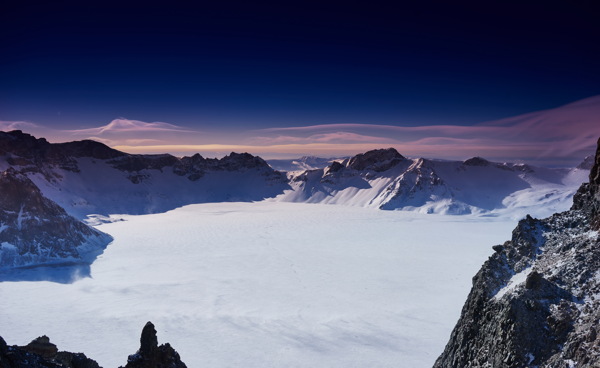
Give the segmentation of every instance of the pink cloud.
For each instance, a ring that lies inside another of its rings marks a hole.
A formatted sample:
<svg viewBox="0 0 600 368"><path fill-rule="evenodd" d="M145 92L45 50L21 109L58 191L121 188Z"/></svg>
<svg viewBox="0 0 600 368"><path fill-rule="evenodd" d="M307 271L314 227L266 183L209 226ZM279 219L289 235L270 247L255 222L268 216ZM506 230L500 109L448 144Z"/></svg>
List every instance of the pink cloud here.
<svg viewBox="0 0 600 368"><path fill-rule="evenodd" d="M324 133L314 134L307 137L300 137L288 135L279 135L272 137L261 136L250 139L247 141L257 144L269 145L286 144L293 144L326 143L338 144L361 143L367 143L390 144L396 143L396 141L388 138L364 135L350 132L334 132L332 133Z"/></svg>
<svg viewBox="0 0 600 368"><path fill-rule="evenodd" d="M443 154L443 158L462 158L477 155L499 160L519 158L532 161L539 160L568 160L575 162L594 152L597 140L600 135L600 96L595 97L553 109L535 112L492 122L487 122L471 126L443 125L436 125L413 127L361 124L341 124L261 129L263 136L285 132L290 143L295 138L306 141L314 140L321 135L334 134L341 136L345 134L361 137L360 143L389 143L401 149L403 154L435 157Z"/></svg>
<svg viewBox="0 0 600 368"><path fill-rule="evenodd" d="M20 130L27 131L31 131L31 130L40 128L40 126L36 124L28 122L22 121L0 121L0 130L5 131Z"/></svg>
<svg viewBox="0 0 600 368"><path fill-rule="evenodd" d="M112 120L109 124L100 127L74 130L68 131L74 134L85 134L100 135L108 133L114 133L133 132L137 133L146 132L192 132L189 130L172 124L161 122L153 122L149 123L141 121L122 118Z"/></svg>

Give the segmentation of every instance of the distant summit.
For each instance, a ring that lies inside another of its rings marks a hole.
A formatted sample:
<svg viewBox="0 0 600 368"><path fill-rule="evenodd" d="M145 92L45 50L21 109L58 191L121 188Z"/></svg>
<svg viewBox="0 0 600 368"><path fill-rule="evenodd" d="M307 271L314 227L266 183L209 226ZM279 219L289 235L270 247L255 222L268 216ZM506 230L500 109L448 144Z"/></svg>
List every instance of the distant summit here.
<svg viewBox="0 0 600 368"><path fill-rule="evenodd" d="M368 151L342 161L332 162L328 167L290 174L290 179L293 189L275 198L282 201L337 204L377 208L385 210L407 210L428 213L453 214L489 213L513 208L517 217L524 216L527 207L544 208L559 206L567 206L567 202L587 175L586 171L571 169L552 169L520 164L494 163L480 157L473 157L462 162L419 158L409 160L393 148Z"/></svg>
<svg viewBox="0 0 600 368"><path fill-rule="evenodd" d="M479 157L474 157L464 161L463 164L469 166L489 166L490 164L491 163L487 160L483 158Z"/></svg>
<svg viewBox="0 0 600 368"><path fill-rule="evenodd" d="M405 160L405 157L400 154L396 149L392 148L382 149L372 150L355 156L349 159L346 166L351 169L360 171L365 170L372 170L378 172L382 172L388 170L399 163Z"/></svg>
<svg viewBox="0 0 600 368"><path fill-rule="evenodd" d="M591 170L594 165L595 161L595 157L593 156L588 156L575 168L583 170Z"/></svg>

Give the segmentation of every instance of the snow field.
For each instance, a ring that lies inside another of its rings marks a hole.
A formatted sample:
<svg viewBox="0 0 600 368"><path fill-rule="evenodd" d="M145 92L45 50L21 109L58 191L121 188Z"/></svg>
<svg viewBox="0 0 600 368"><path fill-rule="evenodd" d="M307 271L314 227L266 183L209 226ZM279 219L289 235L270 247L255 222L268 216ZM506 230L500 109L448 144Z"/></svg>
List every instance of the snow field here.
<svg viewBox="0 0 600 368"><path fill-rule="evenodd" d="M261 202L257 203L222 203L191 205L161 214L138 216L119 216L127 221L102 224L98 228L116 239L91 267L91 276L70 284L43 282L0 282L0 334L10 344L24 344L45 333L61 350L82 351L106 368L125 364L127 356L138 350L140 333L145 322L152 321L157 327L159 343L170 342L189 367L430 367L443 349L469 291L472 277L492 252L491 246L506 241L515 225L513 220L467 216L445 216L317 204Z"/></svg>

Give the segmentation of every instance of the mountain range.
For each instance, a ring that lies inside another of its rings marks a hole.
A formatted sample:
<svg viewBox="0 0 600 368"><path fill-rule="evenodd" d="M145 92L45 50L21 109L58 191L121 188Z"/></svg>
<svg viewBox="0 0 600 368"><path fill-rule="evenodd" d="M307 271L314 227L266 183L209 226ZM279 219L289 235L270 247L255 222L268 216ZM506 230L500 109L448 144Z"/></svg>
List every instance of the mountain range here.
<svg viewBox="0 0 600 368"><path fill-rule="evenodd" d="M411 159L405 157L392 148L369 151L341 161L334 161L324 168L295 172L290 175L290 184L292 188L275 199L281 201L338 204L377 208L385 210L410 210L425 213L453 214L458 215L476 213L494 214L503 210L521 210L518 216L525 216L524 212L542 208L550 214L570 199L577 188L585 179L591 166L590 156L573 169L536 167L524 164L500 163L490 162L480 157L474 157L464 161L450 161L419 158Z"/></svg>
<svg viewBox="0 0 600 368"><path fill-rule="evenodd" d="M164 212L187 204L230 201L271 201L321 203L379 208L383 210L408 210L429 213L452 214L481 214L496 216L504 212L518 217L532 211L544 214L565 206L588 173L591 162L589 158L576 168L542 168L523 164L495 163L476 156L463 162L404 157L393 148L374 150L345 159L327 159L305 158L300 161L313 168L301 171L279 172L262 159L247 153L232 153L220 159L203 157L198 154L188 157L176 157L168 154L156 155L140 155L128 154L91 140L62 143L52 143L17 130L0 133L0 184L4 195L1 200L0 269L60 263L91 263L112 239L80 221L91 225L110 220L110 214L144 214Z"/></svg>

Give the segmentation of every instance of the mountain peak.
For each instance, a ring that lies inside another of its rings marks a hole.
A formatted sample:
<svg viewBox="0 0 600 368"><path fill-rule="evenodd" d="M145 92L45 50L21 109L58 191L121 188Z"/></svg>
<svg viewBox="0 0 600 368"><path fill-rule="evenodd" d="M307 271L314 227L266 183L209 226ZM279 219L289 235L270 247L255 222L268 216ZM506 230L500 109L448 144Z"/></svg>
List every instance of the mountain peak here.
<svg viewBox="0 0 600 368"><path fill-rule="evenodd" d="M400 162L405 160L405 157L400 154L395 148L388 148L386 149L379 149L368 151L350 158L347 164L347 167L358 171L367 170L371 170L379 172L388 170Z"/></svg>
<svg viewBox="0 0 600 368"><path fill-rule="evenodd" d="M464 161L463 164L467 166L489 166L491 162L481 157L475 156L477 157L473 157Z"/></svg>
<svg viewBox="0 0 600 368"><path fill-rule="evenodd" d="M263 159L258 156L254 156L246 152L242 153L231 152L230 154L222 158L219 162L222 167L227 170L236 170L242 168L271 168Z"/></svg>
<svg viewBox="0 0 600 368"><path fill-rule="evenodd" d="M595 158L595 157L591 155L586 157L585 157L583 161L578 165L576 167L577 169L584 170L591 170L594 164Z"/></svg>

